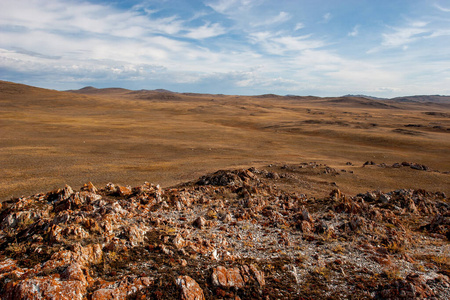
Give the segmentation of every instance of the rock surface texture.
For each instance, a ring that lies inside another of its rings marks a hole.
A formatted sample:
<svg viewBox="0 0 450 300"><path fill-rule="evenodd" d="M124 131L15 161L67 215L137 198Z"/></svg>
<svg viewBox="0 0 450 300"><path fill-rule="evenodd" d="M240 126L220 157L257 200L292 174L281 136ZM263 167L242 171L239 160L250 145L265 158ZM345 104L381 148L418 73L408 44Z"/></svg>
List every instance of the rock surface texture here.
<svg viewBox="0 0 450 300"><path fill-rule="evenodd" d="M419 190L373 191L352 196L345 195L336 188L330 187L330 196L322 199L308 198L307 191L288 185L297 168L311 167L312 164L281 166L279 173L255 168L218 172L204 176L196 181L165 189L149 183L133 188L110 183L104 188L97 188L90 182L77 191L68 186L51 192L4 201L0 207L0 299L6 299L227 299L444 299L450 299L450 204L444 193ZM326 166L313 165L319 170L330 173L334 170Z"/></svg>

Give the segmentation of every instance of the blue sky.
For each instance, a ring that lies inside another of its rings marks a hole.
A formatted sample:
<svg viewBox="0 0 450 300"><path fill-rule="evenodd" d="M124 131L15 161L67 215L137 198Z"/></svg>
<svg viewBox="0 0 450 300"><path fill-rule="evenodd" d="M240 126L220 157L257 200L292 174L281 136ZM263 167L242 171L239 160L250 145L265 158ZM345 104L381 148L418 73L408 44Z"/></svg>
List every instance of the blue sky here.
<svg viewBox="0 0 450 300"><path fill-rule="evenodd" d="M87 85L98 87L121 87L133 89L153 89L162 88L180 92L216 93L250 95L267 93L327 96L337 96L351 93L387 97L418 94L450 94L450 1L445 0L306 0L217 0L191 1L169 0L149 1L0 0L0 79L55 89L77 89Z"/></svg>

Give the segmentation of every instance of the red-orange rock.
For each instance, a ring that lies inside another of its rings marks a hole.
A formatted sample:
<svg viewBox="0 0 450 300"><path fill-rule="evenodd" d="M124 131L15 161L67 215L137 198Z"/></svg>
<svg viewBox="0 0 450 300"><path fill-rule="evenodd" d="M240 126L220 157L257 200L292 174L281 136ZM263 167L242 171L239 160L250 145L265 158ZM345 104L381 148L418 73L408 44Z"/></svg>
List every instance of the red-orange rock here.
<svg viewBox="0 0 450 300"><path fill-rule="evenodd" d="M85 298L86 290L86 284L78 280L61 281L58 274L53 274L55 275L44 277L38 277L8 284L5 289L4 300L29 299L47 299L70 300L81 300Z"/></svg>
<svg viewBox="0 0 450 300"><path fill-rule="evenodd" d="M250 264L250 266L249 267L252 272L258 283L261 287L265 285L264 273L263 272L258 270L254 264Z"/></svg>
<svg viewBox="0 0 450 300"><path fill-rule="evenodd" d="M179 276L176 281L176 283L179 287L181 292L181 299L184 300L203 300L205 299L203 291L196 281L191 278L192 277L186 276Z"/></svg>
<svg viewBox="0 0 450 300"><path fill-rule="evenodd" d="M130 187L121 186L117 186L116 188L116 192L117 192L119 196L128 196L132 194L132 191Z"/></svg>
<svg viewBox="0 0 450 300"><path fill-rule="evenodd" d="M88 191L92 193L96 193L97 192L97 188L94 186L92 182L90 182L88 183L83 185L83 186L80 190L84 191Z"/></svg>
<svg viewBox="0 0 450 300"><path fill-rule="evenodd" d="M101 287L92 294L92 300L121 299L126 299L129 295L138 291L153 284L153 282L150 278L146 277L136 278L130 277L126 277L121 280L114 282L108 282L101 285Z"/></svg>
<svg viewBox="0 0 450 300"><path fill-rule="evenodd" d="M214 268L211 276L212 280L212 282L215 286L230 287L242 288L245 284L243 277L241 275L239 268L230 268L228 269L222 266L217 266L219 267Z"/></svg>

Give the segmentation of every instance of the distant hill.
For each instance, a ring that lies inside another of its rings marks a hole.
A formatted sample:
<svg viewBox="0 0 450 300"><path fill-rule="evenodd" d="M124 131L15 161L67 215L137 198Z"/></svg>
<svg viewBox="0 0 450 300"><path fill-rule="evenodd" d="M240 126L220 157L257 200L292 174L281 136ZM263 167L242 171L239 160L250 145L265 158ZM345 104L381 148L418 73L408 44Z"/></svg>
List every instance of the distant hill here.
<svg viewBox="0 0 450 300"><path fill-rule="evenodd" d="M342 96L345 97L351 97L364 98L374 100L388 100L388 98L383 98L371 96L366 95L362 94L352 95L354 94L350 94Z"/></svg>
<svg viewBox="0 0 450 300"><path fill-rule="evenodd" d="M130 92L130 90L122 88L112 87L114 88L105 88L99 89L91 86L87 86L77 90L67 90L64 92L68 92L82 94L110 94L119 93Z"/></svg>
<svg viewBox="0 0 450 300"><path fill-rule="evenodd" d="M434 95L416 95L414 96L410 96L398 97L390 99L391 100L398 102L415 102L426 103L428 102L435 103L450 104L450 96Z"/></svg>

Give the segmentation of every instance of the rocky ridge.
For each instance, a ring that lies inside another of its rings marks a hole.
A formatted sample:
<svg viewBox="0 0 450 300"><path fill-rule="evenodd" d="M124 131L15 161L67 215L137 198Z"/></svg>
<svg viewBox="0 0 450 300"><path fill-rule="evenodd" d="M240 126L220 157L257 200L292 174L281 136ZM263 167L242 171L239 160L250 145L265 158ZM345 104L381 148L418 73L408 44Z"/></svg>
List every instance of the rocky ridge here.
<svg viewBox="0 0 450 300"><path fill-rule="evenodd" d="M294 188L287 192L279 187L286 175L265 170L251 169L221 171L201 177L196 181L165 189L149 182L134 188L112 184L98 190L91 182L76 191L68 186L51 192L5 201L0 208L0 295L2 299L310 299L339 299L352 297L362 299L450 299L450 212L448 199L444 193L419 190L374 191L349 197L335 188L323 199L310 198ZM297 166L284 166L288 169L309 165L304 164Z"/></svg>

